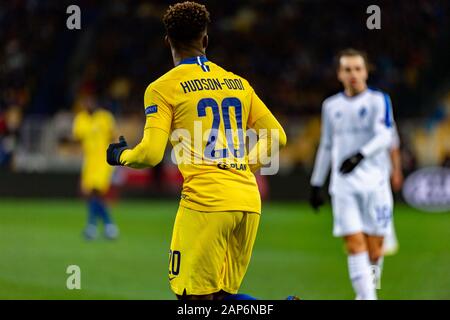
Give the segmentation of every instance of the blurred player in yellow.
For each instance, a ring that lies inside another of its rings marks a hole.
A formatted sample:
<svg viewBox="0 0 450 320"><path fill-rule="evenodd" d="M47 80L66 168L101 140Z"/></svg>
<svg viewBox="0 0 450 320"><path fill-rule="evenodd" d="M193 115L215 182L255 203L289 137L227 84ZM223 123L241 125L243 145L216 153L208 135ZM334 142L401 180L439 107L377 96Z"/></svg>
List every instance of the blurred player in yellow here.
<svg viewBox="0 0 450 320"><path fill-rule="evenodd" d="M75 117L73 127L73 135L76 140L80 141L84 155L83 164L81 175L81 189L88 202L88 218L87 225L83 233L86 239L91 240L97 238L97 219L103 221L104 225L104 234L107 239L116 239L118 236L118 230L111 217L104 198L109 189L114 168L107 164L103 149L111 142L115 129L115 121L113 116L109 111L99 108L94 98L90 96L83 99L83 110L78 113Z"/></svg>
<svg viewBox="0 0 450 320"><path fill-rule="evenodd" d="M170 135L179 169L184 178L180 204L175 221L170 249L169 270L169 280L172 289L179 299L255 299L248 295L237 294L249 263L261 213L261 199L253 172L264 164L258 157L258 151L267 150L273 161L275 153L270 146L285 146L286 136L282 127L245 79L223 69L206 58L205 51L208 44L207 25L210 20L205 6L192 2L185 2L170 6L163 19L167 31L166 44L170 47L175 67L147 87L144 97L146 121L142 142L132 149L128 149L125 139L121 137L119 143L111 144L107 151L108 162L113 165L123 165L135 168L154 166L161 161ZM256 129L259 140L248 153L245 141L247 127ZM266 132L273 129L272 135Z"/></svg>

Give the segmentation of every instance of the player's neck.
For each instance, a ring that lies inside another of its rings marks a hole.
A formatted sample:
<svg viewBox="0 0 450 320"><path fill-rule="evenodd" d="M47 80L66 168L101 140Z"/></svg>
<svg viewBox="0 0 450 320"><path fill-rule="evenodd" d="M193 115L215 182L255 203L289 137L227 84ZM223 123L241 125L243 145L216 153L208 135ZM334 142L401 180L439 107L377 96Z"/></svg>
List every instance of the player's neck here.
<svg viewBox="0 0 450 320"><path fill-rule="evenodd" d="M367 85L364 86L364 87L356 89L357 88L345 88L344 92L347 97L353 97L358 95L362 93L368 89Z"/></svg>
<svg viewBox="0 0 450 320"><path fill-rule="evenodd" d="M201 49L194 49L190 50L186 50L180 51L172 50L172 54L173 60L174 65L177 66L181 63L180 62L186 59L198 56L204 56L205 54L205 50Z"/></svg>

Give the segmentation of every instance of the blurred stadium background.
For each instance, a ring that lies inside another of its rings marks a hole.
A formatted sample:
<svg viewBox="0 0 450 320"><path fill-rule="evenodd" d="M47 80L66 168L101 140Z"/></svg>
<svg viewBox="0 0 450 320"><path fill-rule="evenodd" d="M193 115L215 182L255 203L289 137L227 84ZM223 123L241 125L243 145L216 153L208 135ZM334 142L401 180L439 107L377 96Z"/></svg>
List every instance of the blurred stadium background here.
<svg viewBox="0 0 450 320"><path fill-rule="evenodd" d="M121 230L121 238L115 242L101 241L86 243L80 234L85 221L85 206L79 190L79 173L82 159L81 148L71 138L72 119L87 97L95 97L100 105L114 112L120 132L133 144L140 140L144 123L143 94L146 86L172 67L170 53L163 43L164 30L160 19L171 1L78 1L14 0L0 3L0 298L129 299L172 299L167 280L168 247L182 179L176 167L170 160L170 147L162 164L151 170L136 171L119 168L114 177L114 186L109 195L114 215ZM320 110L322 99L342 89L335 78L333 58L337 51L348 46L366 50L374 67L368 83L391 94L400 139L404 172L406 176L421 168L450 165L450 1L378 1L382 11L382 30L366 29L366 1L337 1L231 0L206 3L211 15L209 59L249 80L286 129L289 145L282 151L280 172L277 176L258 177L264 199L263 218L251 265L242 289L258 297L276 299L295 293L306 299L353 299L351 286L346 276L345 256L341 242L331 237L331 212L329 206L316 217L306 204L309 179L320 134ZM450 299L450 212L434 214L411 208L398 193L395 218L400 247L397 255L387 258L380 297L387 299ZM82 290L67 291L65 269L70 264L80 265L82 272ZM66 7L76 3L81 7L82 30L66 29ZM450 185L447 181L443 202L449 204Z"/></svg>

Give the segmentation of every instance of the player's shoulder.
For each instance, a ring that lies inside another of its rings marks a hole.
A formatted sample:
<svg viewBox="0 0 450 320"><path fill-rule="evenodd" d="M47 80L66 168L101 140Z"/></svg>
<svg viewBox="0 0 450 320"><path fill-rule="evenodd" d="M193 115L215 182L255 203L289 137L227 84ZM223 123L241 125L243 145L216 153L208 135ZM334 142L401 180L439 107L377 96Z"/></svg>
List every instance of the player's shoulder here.
<svg viewBox="0 0 450 320"><path fill-rule="evenodd" d="M342 99L342 92L338 92L324 99L323 104L331 104Z"/></svg>
<svg viewBox="0 0 450 320"><path fill-rule="evenodd" d="M386 92L380 89L372 87L368 87L368 94L371 99L374 103L375 106L390 108L392 104L391 101L390 95Z"/></svg>
<svg viewBox="0 0 450 320"><path fill-rule="evenodd" d="M329 109L336 105L340 104L344 99L343 99L344 97L342 92L339 92L325 98L322 104L322 108L324 111Z"/></svg>
<svg viewBox="0 0 450 320"><path fill-rule="evenodd" d="M85 110L81 110L77 112L76 112L74 117L74 121L76 122L80 122L85 121L90 117L88 112Z"/></svg>
<svg viewBox="0 0 450 320"><path fill-rule="evenodd" d="M374 87L368 87L368 94L372 97L380 99L385 99L390 98L389 94L386 92L378 88Z"/></svg>
<svg viewBox="0 0 450 320"><path fill-rule="evenodd" d="M114 118L112 112L104 108L100 108L95 111L96 116L103 118L108 119Z"/></svg>
<svg viewBox="0 0 450 320"><path fill-rule="evenodd" d="M155 80L150 83L147 87L146 91L153 89L154 90L158 91L162 89L167 86L168 82L173 81L175 81L181 78L182 74L180 69L175 67L170 70Z"/></svg>

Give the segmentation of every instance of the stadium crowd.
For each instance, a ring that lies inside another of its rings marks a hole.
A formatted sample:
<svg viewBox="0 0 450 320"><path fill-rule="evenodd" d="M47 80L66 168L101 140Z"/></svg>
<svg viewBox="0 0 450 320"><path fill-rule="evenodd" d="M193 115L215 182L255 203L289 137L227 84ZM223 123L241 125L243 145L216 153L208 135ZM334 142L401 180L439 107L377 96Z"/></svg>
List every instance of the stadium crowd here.
<svg viewBox="0 0 450 320"><path fill-rule="evenodd" d="M334 56L337 51L348 46L366 49L373 67L370 84L391 93L397 118L400 122L408 118L432 116L433 108L439 105L434 92L425 92L431 83L448 84L449 75L435 72L449 36L450 3L446 1L424 1L382 2L382 30L369 30L366 26L366 1L278 1L272 0L230 1L208 3L214 23L209 31L210 39L209 57L215 62L248 79L262 98L288 127L288 134L299 139L290 141L307 155L315 148L318 134L317 116L320 112L321 101L328 95L341 90L335 77ZM20 0L3 3L0 7L0 151L0 163L8 162L20 129L20 124L26 116L35 114L54 115L62 110L76 111L85 95L95 95L102 105L110 109L119 117L141 112L143 93L147 85L172 67L169 53L163 42L164 33L161 17L170 1L137 1L79 2L82 12L82 31L70 31L64 26L67 16L63 2ZM310 146L301 146L305 134L311 138ZM299 129L298 118L312 119ZM448 116L446 112L434 126L439 127Z"/></svg>

